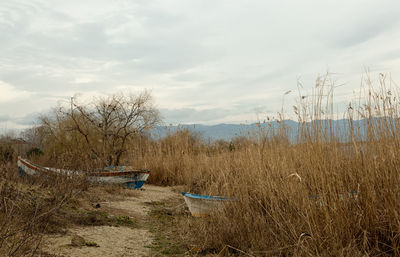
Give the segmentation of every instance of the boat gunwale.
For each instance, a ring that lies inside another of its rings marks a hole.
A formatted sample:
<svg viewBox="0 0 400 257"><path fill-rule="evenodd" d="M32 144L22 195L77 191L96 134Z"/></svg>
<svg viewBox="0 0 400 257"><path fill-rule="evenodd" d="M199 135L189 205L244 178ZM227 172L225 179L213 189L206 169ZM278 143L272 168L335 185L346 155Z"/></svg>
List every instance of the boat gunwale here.
<svg viewBox="0 0 400 257"><path fill-rule="evenodd" d="M150 174L150 170L139 170L135 171L114 171L94 172L90 172L86 173L82 172L82 174L86 174L90 177L114 177L121 176L126 177L130 175L141 174ZM52 168L47 168L39 166L40 165L33 164L25 159L24 159L19 156L18 157L18 161L22 162L21 163L29 168L34 170L40 173L46 173L50 172L57 173L59 172L52 170ZM71 169L71 172L78 172L76 171L72 171Z"/></svg>
<svg viewBox="0 0 400 257"><path fill-rule="evenodd" d="M44 168L31 163L24 159L18 156L18 161L19 161L24 165L31 169L35 170L37 172L42 173L46 173L50 171L51 170L48 170Z"/></svg>
<svg viewBox="0 0 400 257"><path fill-rule="evenodd" d="M90 176L102 177L117 176L127 176L133 174L150 174L150 171L148 170L138 170L136 171L110 171L98 172L94 172L86 173Z"/></svg>
<svg viewBox="0 0 400 257"><path fill-rule="evenodd" d="M230 201L235 200L234 198L223 196L219 196L203 195L193 194L185 192L182 192L182 194L185 198L186 197L193 199L207 200L224 201Z"/></svg>

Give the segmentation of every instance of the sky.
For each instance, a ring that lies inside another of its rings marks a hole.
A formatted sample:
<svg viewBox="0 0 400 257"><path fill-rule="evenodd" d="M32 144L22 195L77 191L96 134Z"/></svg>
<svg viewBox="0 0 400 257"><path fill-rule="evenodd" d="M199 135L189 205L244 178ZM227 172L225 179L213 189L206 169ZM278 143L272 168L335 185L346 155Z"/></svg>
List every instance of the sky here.
<svg viewBox="0 0 400 257"><path fill-rule="evenodd" d="M295 1L241 0L83 0L0 0L0 129L22 128L34 124L38 115L78 94L88 101L94 96L124 92L137 93L148 89L154 97L155 106L159 109L166 124L187 124L250 123L268 116L274 116L281 108L283 100L288 107L296 101L296 94L283 95L289 90L296 91L300 80L306 93L311 91L317 76L328 72L333 73L335 83L342 85L335 90L335 102L339 104L351 100L360 85L361 78L367 69L373 76L380 73L390 74L395 82L400 76L400 1L378 0L301 0Z"/></svg>

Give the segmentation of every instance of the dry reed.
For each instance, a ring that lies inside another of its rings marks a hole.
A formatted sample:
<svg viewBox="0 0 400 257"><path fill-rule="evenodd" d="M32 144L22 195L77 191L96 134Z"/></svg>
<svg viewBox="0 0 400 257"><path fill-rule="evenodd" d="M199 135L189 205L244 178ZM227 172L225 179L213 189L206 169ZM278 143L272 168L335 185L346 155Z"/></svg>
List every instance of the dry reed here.
<svg viewBox="0 0 400 257"><path fill-rule="evenodd" d="M187 233L205 249L217 252L229 248L232 253L241 254L236 249L255 256L287 255L304 256L329 256L400 255L399 240L400 225L399 180L400 155L398 93L395 86L380 74L379 86L375 88L369 78L364 92L358 101L349 105L346 114L346 123L344 127L336 127L334 121L333 98L334 86L325 78L318 80L312 97L301 96L294 110L298 117L299 126L295 143L291 142L288 130L283 120L280 128L260 129L256 137L250 137L242 141L240 147L230 148L227 144L207 145L187 131L180 131L156 142L149 140L132 147L134 164L152 169L151 182L170 185L184 184L189 191L201 193L234 196L240 200L228 206L225 210L208 219L190 220L182 228L187 239Z"/></svg>

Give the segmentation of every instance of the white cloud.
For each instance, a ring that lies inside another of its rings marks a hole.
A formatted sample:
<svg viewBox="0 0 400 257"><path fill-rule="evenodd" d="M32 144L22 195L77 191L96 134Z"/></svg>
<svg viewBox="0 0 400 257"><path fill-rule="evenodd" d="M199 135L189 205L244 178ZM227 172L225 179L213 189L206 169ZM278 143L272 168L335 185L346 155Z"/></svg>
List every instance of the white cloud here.
<svg viewBox="0 0 400 257"><path fill-rule="evenodd" d="M88 75L90 76L80 76L76 78L75 77L74 83L79 84L84 84L96 82L96 78L94 76Z"/></svg>
<svg viewBox="0 0 400 257"><path fill-rule="evenodd" d="M359 83L364 67L370 67L373 72L391 72L395 79L400 70L400 18L397 13L400 8L400 2L393 0L282 1L196 0L148 0L126 1L90 0L86 1L8 0L0 2L0 78L1 82L0 117L12 113L22 116L29 110L37 112L56 104L57 99L67 99L79 91L88 99L91 94L96 95L124 90L135 92L144 88L150 89L155 97L157 106L166 110L178 110L166 122L196 122L196 114L202 115L200 122L241 122L247 122L259 106L272 112L279 111L283 93L290 89L295 90L299 73L306 87L311 87L317 75L329 71L337 73L338 82L347 84L339 89L340 101L344 101L347 95L359 87ZM24 107L12 105L18 97L27 97L34 93L37 98L24 101ZM209 114L201 110L215 110L216 117ZM294 96L284 100L289 105L294 102ZM195 110L189 115L188 110Z"/></svg>
<svg viewBox="0 0 400 257"><path fill-rule="evenodd" d="M32 96L33 94L27 91L18 89L13 86L2 81L0 81L0 104L8 103L12 102L21 101L28 98Z"/></svg>

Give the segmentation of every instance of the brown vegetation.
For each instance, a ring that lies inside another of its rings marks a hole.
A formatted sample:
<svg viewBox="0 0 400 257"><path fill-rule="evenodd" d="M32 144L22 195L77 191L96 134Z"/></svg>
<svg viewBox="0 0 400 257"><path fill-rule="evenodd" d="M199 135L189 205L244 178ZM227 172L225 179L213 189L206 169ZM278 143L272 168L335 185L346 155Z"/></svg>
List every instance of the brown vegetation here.
<svg viewBox="0 0 400 257"><path fill-rule="evenodd" d="M36 176L18 176L16 163L17 155L25 155L33 161L44 165L70 169L91 170L99 166L112 164L117 165L126 149L126 143L133 138L140 138L146 128L150 127L159 120L157 111L152 107L150 94L145 93L135 96L116 95L94 101L92 106L80 105L75 102L71 102L71 109L57 109L53 116L42 117L42 125L26 130L22 135L26 140L14 140L12 136L0 140L0 256L33 256L39 252L43 235L50 233L64 233L65 229L73 225L88 226L99 226L106 225L135 227L135 223L130 217L122 215L118 216L109 214L88 203L104 198L107 193L112 192L112 198L127 196L128 190L122 190L117 186L103 186L99 189L102 194L87 192L89 185L84 176L66 176L48 173ZM15 147L20 142L25 142L28 147L24 151Z"/></svg>
<svg viewBox="0 0 400 257"><path fill-rule="evenodd" d="M53 159L64 162L75 163L75 168L81 168L88 163L96 163L100 166L116 166L120 165L121 160L128 147L128 143L131 139L141 135L148 129L153 127L158 124L160 120L158 110L153 107L151 95L145 91L137 95L129 95L119 94L96 99L87 104L79 102L76 97L72 97L69 108L62 106L58 108L50 115L41 117L41 128L44 133L44 142L47 152ZM75 160L79 160L78 164Z"/></svg>
<svg viewBox="0 0 400 257"><path fill-rule="evenodd" d="M3 164L0 167L0 256L33 256L39 248L43 233L55 232L63 228L63 222L59 222L56 217L62 207L72 199L80 192L86 188L86 185L77 180L73 180L62 177L52 176L44 178L40 177L28 179L18 176L17 171L16 163Z"/></svg>
<svg viewBox="0 0 400 257"><path fill-rule="evenodd" d="M374 88L370 80L364 96L357 103L348 105L346 116L348 121L345 131L339 131L330 119L333 115L333 85L328 85L325 79L319 80L315 90L316 96L306 97L300 95L299 104L294 109L301 124L296 144L289 144L288 132L283 121L278 131L273 128L258 131L257 137L242 140L240 147L231 148L225 144L209 146L196 139L187 131L181 131L157 142L148 142L140 155L136 154L138 150L133 151L132 157L136 164L152 169L151 182L170 185L185 184L190 191L207 194L234 196L240 200L208 219L190 220L182 226L184 237L188 239L186 232L206 250L218 252L222 250L238 254L245 252L252 256L288 255L305 256L331 256L400 255L400 230L399 201L400 157L398 93L395 87L387 83L385 77L381 75L379 89ZM364 119L366 125L356 128L353 122L358 119Z"/></svg>
<svg viewBox="0 0 400 257"><path fill-rule="evenodd" d="M318 80L312 96L303 96L300 89L298 105L293 107L300 125L295 144L290 137L290 132L285 125L283 113L279 113L280 128L260 126L252 136L237 138L229 142L220 141L207 144L200 137L187 130L180 130L162 139L154 140L141 133L133 135L126 141L127 161L134 166L151 169L150 183L164 185L185 185L185 189L195 193L232 196L239 200L227 204L225 208L205 219L179 218L175 224L181 230L175 231L189 245L195 245L199 253L211 253L258 256L400 256L400 234L399 196L400 168L399 94L397 88L381 74L378 87L374 88L370 79L359 100L349 104L345 114L348 122L344 128L338 128L330 119L334 118L333 97L334 87L326 78ZM40 208L32 206L10 209L10 206L28 206L24 201L30 197L10 195L7 183L3 183L1 195L8 205L3 204L0 222L12 216L18 217L12 224L17 224L9 229L20 233L13 240L0 234L5 239L2 250L12 252L19 241L30 247L19 247L17 251L32 251L39 239L33 239L41 232L38 228L52 220L44 217L42 222L36 222L38 214L52 211L45 204ZM68 130L74 123L70 120L60 119L53 127L57 138L44 138L44 158L52 156L57 164L71 167L93 161L85 136L75 130ZM47 184L39 182L40 188L54 188L67 195L74 191L80 183L74 182L73 188L52 182ZM65 199L57 194L52 206L61 204ZM362 119L364 124L357 128L357 121ZM101 147L104 141L97 141L96 147ZM10 215L8 210L13 210L17 215ZM92 134L94 140L101 134ZM32 241L24 239L29 234ZM27 228L19 223L30 224ZM88 215L87 221L94 220ZM3 181L14 181L8 178Z"/></svg>

